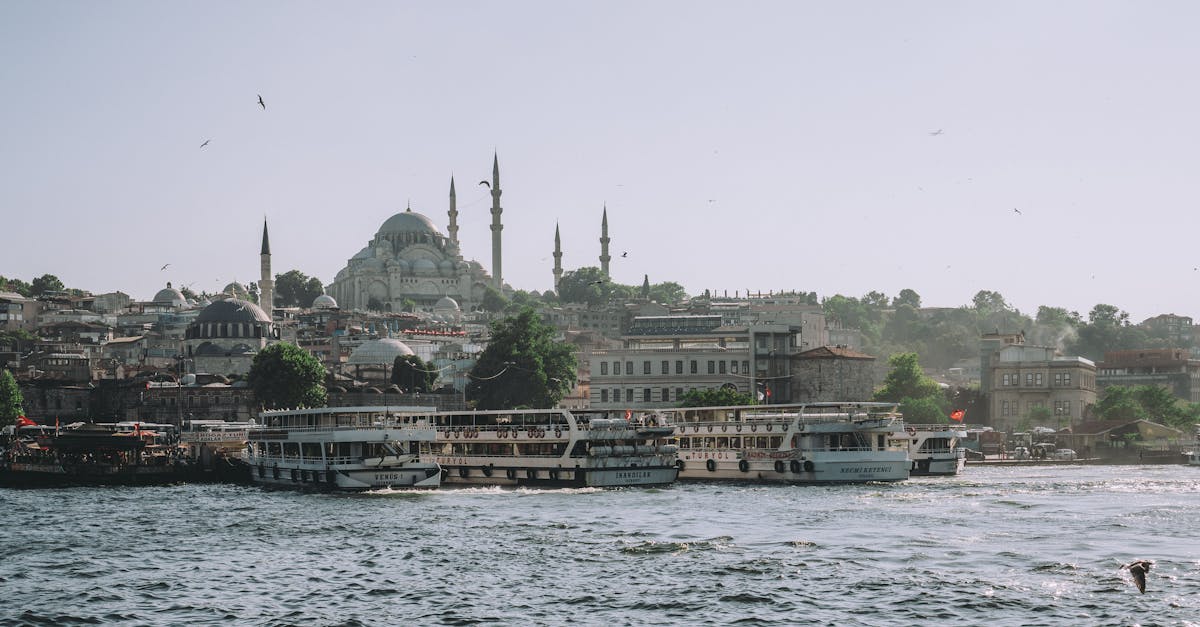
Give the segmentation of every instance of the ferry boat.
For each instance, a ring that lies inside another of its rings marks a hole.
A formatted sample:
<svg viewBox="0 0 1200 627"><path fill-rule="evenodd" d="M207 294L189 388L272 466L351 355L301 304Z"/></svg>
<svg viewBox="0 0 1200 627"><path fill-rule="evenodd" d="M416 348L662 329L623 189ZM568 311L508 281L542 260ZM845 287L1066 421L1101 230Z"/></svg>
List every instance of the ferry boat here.
<svg viewBox="0 0 1200 627"><path fill-rule="evenodd" d="M806 484L828 484L902 481L908 478L911 465L903 422L896 404L867 402L828 402L822 403L659 409L654 413L665 417L676 429L681 480L720 480Z"/></svg>
<svg viewBox="0 0 1200 627"><path fill-rule="evenodd" d="M965 450L959 446L959 440L966 437L966 431L959 426L946 424L932 424L920 425L908 424L905 429L909 437L909 454L912 464L910 472L911 476L953 476L962 471L965 465Z"/></svg>
<svg viewBox="0 0 1200 627"><path fill-rule="evenodd" d="M184 428L180 434L180 442L193 471L193 480L204 482L223 482L244 483L251 480L246 461L248 430L256 425L255 421L240 422L217 420L191 420L184 423Z"/></svg>
<svg viewBox="0 0 1200 627"><path fill-rule="evenodd" d="M435 439L435 429L423 419L401 413L419 409L376 406L362 406L264 411L260 413L261 424L247 429L246 457L252 481L263 486L335 491L362 491L386 488L436 488L440 486L441 470L435 462L421 460Z"/></svg>
<svg viewBox="0 0 1200 627"><path fill-rule="evenodd" d="M421 413L408 417L429 424L436 432L436 441L428 460L442 465L444 484L463 486L601 487L658 486L673 483L677 476L677 447L671 440L674 429L659 416L635 416L632 412L578 411L563 409L528 409Z"/></svg>
<svg viewBox="0 0 1200 627"><path fill-rule="evenodd" d="M13 430L0 457L0 485L18 486L133 485L160 485L187 480L191 470L177 445L172 425L154 425L139 423L88 423L78 422L61 427L40 425L21 426Z"/></svg>

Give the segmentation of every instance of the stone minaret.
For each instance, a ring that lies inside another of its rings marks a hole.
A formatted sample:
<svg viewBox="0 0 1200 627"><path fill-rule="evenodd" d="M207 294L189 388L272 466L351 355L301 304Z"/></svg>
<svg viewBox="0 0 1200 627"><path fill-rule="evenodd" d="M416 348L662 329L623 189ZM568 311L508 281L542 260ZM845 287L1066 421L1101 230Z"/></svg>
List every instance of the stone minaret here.
<svg viewBox="0 0 1200 627"><path fill-rule="evenodd" d="M264 224L260 257L260 279L259 283L260 297L260 306L269 318L273 318L273 303L274 293L273 286L274 282L271 267L267 222L264 217Z"/></svg>
<svg viewBox="0 0 1200 627"><path fill-rule="evenodd" d="M553 277L554 275L554 288L557 293L563 271L561 263L562 254L559 227L556 222L555 240L555 245L553 254L554 260Z"/></svg>
<svg viewBox="0 0 1200 627"><path fill-rule="evenodd" d="M458 213L456 207L456 195L453 175L450 182L449 203L449 209L448 213L449 217L448 233L449 239L452 243L458 244L458 238L457 236L459 228L457 224L457 219Z"/></svg>
<svg viewBox="0 0 1200 627"><path fill-rule="evenodd" d="M503 228L501 221L502 210L500 203L501 192L498 165L498 157L494 152L493 174L491 187L492 205L491 212L493 219L491 226L492 236L492 267L494 286L498 291L503 288L502 269L502 251L501 232Z"/></svg>
<svg viewBox="0 0 1200 627"><path fill-rule="evenodd" d="M603 276L609 278L609 262L611 258L609 254L609 243L607 214L605 205L604 207L602 221L602 234L600 239L601 247L601 253L599 258L601 266L600 268Z"/></svg>

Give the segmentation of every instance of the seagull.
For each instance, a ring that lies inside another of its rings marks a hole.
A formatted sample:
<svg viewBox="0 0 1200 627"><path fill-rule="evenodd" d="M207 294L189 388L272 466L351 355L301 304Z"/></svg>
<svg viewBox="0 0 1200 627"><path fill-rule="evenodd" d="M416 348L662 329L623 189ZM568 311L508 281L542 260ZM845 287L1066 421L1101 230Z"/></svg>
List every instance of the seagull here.
<svg viewBox="0 0 1200 627"><path fill-rule="evenodd" d="M200 148L202 148L206 146L210 143L211 140L207 140L207 138L200 146Z"/></svg>
<svg viewBox="0 0 1200 627"><path fill-rule="evenodd" d="M1016 214L1021 215L1022 215L1022 212L1017 208L1013 208L1013 210Z"/></svg>
<svg viewBox="0 0 1200 627"><path fill-rule="evenodd" d="M937 129L936 131L930 132L929 133L930 136L938 136L943 134L943 130L941 129Z"/></svg>
<svg viewBox="0 0 1200 627"><path fill-rule="evenodd" d="M628 256L628 252L626 251L624 251L621 256L623 257L623 258Z"/></svg>
<svg viewBox="0 0 1200 627"><path fill-rule="evenodd" d="M1150 569L1154 562L1149 560L1139 560L1123 565L1122 564L1121 569L1129 570L1139 591L1145 593L1146 578L1146 574Z"/></svg>
<svg viewBox="0 0 1200 627"><path fill-rule="evenodd" d="M259 93L258 98L258 102L264 111L266 108L265 104L261 95Z"/></svg>
<svg viewBox="0 0 1200 627"><path fill-rule="evenodd" d="M160 269L160 271L163 271L170 265L172 264L168 263L166 264L164 264Z"/></svg>
<svg viewBox="0 0 1200 627"><path fill-rule="evenodd" d="M483 185L489 187L487 188L491 189L490 183L487 180L483 180L479 182L479 185Z"/></svg>

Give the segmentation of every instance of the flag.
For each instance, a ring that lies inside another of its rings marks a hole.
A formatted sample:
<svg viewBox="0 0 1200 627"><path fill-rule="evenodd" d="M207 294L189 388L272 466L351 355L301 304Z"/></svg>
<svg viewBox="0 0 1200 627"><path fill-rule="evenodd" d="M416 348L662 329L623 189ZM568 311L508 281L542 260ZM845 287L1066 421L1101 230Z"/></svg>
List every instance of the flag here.
<svg viewBox="0 0 1200 627"><path fill-rule="evenodd" d="M625 418L628 422L632 417L632 411L631 409L627 409L625 413Z"/></svg>
<svg viewBox="0 0 1200 627"><path fill-rule="evenodd" d="M23 415L19 415L16 421L16 425L18 428L26 426L36 426L37 423Z"/></svg>
<svg viewBox="0 0 1200 627"><path fill-rule="evenodd" d="M957 409L950 414L950 418L955 421L962 422L965 416L965 410L961 409Z"/></svg>

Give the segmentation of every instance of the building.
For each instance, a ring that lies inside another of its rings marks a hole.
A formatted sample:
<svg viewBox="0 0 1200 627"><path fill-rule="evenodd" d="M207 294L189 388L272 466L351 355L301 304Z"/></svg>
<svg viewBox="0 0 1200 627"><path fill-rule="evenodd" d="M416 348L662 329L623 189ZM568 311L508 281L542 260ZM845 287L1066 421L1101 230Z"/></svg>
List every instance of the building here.
<svg viewBox="0 0 1200 627"><path fill-rule="evenodd" d="M35 327L38 310L38 301L25 297L13 292L0 291L0 331L31 330Z"/></svg>
<svg viewBox="0 0 1200 627"><path fill-rule="evenodd" d="M1191 403L1200 403L1200 360L1192 359L1190 351L1180 348L1142 349L1105 352L1103 361L1097 364L1097 385L1100 391L1110 386L1127 386L1154 385L1164 387L1177 397Z"/></svg>
<svg viewBox="0 0 1200 627"><path fill-rule="evenodd" d="M790 398L795 402L867 401L872 398L875 386L874 365L877 358L843 346L824 346L802 352L792 358L792 378L787 382L791 387Z"/></svg>
<svg viewBox="0 0 1200 627"><path fill-rule="evenodd" d="M1162 314L1145 320L1139 325L1157 336L1161 337L1174 346L1190 347L1193 341L1192 337L1193 321L1191 317L1172 314Z"/></svg>
<svg viewBox="0 0 1200 627"><path fill-rule="evenodd" d="M248 373L256 354L267 346L279 340L279 333L274 323L257 304L237 299L227 299L215 302L204 308L187 329L183 343L185 358L193 363L192 372L226 375L240 375Z"/></svg>
<svg viewBox="0 0 1200 627"><path fill-rule="evenodd" d="M987 381L992 427L1009 431L1024 430L1024 426L1040 426L1029 422L1046 418L1061 427L1068 427L1089 418L1097 399L1096 388L1096 365L1084 357L1058 355L1055 348L1011 343L991 353L988 366L981 381Z"/></svg>

